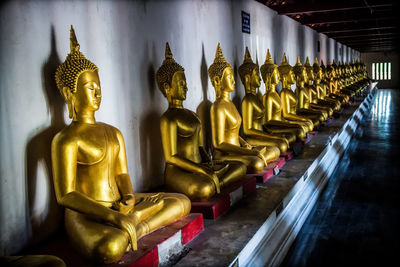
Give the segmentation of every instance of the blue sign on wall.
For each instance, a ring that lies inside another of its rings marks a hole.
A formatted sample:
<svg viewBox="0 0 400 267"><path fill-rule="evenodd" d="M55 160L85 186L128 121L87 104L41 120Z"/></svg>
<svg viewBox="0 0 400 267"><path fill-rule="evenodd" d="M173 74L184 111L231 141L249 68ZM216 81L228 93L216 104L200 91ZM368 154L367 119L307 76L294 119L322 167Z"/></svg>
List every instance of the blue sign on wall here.
<svg viewBox="0 0 400 267"><path fill-rule="evenodd" d="M250 14L243 11L241 12L242 18L242 32L245 33L249 33L250 35Z"/></svg>

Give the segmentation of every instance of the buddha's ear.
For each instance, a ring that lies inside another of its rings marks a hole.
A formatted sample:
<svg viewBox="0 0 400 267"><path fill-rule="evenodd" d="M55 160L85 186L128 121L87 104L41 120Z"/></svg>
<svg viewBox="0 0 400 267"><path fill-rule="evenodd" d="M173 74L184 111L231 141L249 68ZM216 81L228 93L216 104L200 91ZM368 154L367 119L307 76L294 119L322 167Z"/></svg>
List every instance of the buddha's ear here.
<svg viewBox="0 0 400 267"><path fill-rule="evenodd" d="M249 84L251 79L251 78L250 74L246 74L244 78L245 78L245 85Z"/></svg>
<svg viewBox="0 0 400 267"><path fill-rule="evenodd" d="M168 101L172 100L171 99L171 88L169 84L168 83L164 83L163 85L165 94Z"/></svg>
<svg viewBox="0 0 400 267"><path fill-rule="evenodd" d="M70 99L72 94L69 88L64 86L62 89L62 95L64 98L67 103Z"/></svg>
<svg viewBox="0 0 400 267"><path fill-rule="evenodd" d="M68 87L63 87L62 90L62 94L67 105L69 113L69 118L73 118L74 110L74 105L72 97L72 93Z"/></svg>
<svg viewBox="0 0 400 267"><path fill-rule="evenodd" d="M212 82L212 83L214 86L215 87L220 85L220 79L217 75L213 77Z"/></svg>

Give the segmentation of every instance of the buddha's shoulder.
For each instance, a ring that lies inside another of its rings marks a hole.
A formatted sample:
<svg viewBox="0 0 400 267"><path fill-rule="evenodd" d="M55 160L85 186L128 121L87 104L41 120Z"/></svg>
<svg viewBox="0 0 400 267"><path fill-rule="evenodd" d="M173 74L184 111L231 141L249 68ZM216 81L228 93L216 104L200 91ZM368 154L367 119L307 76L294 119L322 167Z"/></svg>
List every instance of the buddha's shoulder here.
<svg viewBox="0 0 400 267"><path fill-rule="evenodd" d="M193 117L198 119L198 117L196 113L188 109L169 109L163 113L160 119L161 122L171 122L179 120L182 118L188 119L193 118Z"/></svg>
<svg viewBox="0 0 400 267"><path fill-rule="evenodd" d="M116 135L117 136L122 136L121 132L115 127L105 123L98 122L94 125L88 125L72 123L64 128L59 132L55 136L52 141L53 145L64 145L73 144L82 140L82 137L86 135L91 132L101 132L104 128L108 132Z"/></svg>

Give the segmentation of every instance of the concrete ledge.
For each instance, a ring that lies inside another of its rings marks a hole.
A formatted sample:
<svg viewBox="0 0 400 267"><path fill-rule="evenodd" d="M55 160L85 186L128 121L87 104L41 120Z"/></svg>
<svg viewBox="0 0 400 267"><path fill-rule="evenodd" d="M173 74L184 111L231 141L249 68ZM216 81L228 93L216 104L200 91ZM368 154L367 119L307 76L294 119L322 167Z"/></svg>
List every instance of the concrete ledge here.
<svg viewBox="0 0 400 267"><path fill-rule="evenodd" d="M303 153L289 161L281 170L280 174L267 180L265 184L258 184L255 193L242 200L237 206L215 221L205 221L206 230L192 242L188 244L192 250L176 266L276 266L280 264L315 203L318 197L339 161L361 121L364 115L370 107L374 93L375 83L366 88L369 93L366 98L356 98L352 105L345 108L340 116L331 122L329 126L322 128L318 135L314 137L312 141L304 146Z"/></svg>

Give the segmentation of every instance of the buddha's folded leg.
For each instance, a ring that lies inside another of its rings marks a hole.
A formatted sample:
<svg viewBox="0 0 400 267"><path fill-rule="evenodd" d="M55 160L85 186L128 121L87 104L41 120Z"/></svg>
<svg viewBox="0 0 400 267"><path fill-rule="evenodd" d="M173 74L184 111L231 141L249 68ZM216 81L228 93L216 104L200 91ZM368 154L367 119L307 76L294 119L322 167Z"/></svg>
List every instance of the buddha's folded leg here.
<svg viewBox="0 0 400 267"><path fill-rule="evenodd" d="M228 168L225 172L218 174L218 179L219 177L221 187L227 186L228 185L243 178L246 173L247 167L246 169L246 165L240 162L230 161L229 164Z"/></svg>
<svg viewBox="0 0 400 267"><path fill-rule="evenodd" d="M197 201L205 201L212 197L216 192L215 186L213 181L209 178L204 175L197 173L191 173L184 170L176 166L168 164L165 171L165 182L167 186L170 191L184 194L192 200Z"/></svg>
<svg viewBox="0 0 400 267"><path fill-rule="evenodd" d="M266 149L264 153L264 157L267 162L268 163L273 161L279 158L280 154L280 151L278 147L274 146L266 146Z"/></svg>
<svg viewBox="0 0 400 267"><path fill-rule="evenodd" d="M89 257L90 259L97 262L108 264L119 260L125 252L128 246L128 234L118 228L99 222L95 221L80 213L67 209L65 210L65 224L68 235L74 247L76 247L81 254Z"/></svg>
<svg viewBox="0 0 400 267"><path fill-rule="evenodd" d="M288 147L287 143L281 140L274 139L268 138L255 138L249 137L251 138L246 138L246 140L250 145L255 146L271 146L278 147L278 148L280 151L280 153L284 153L287 151Z"/></svg>
<svg viewBox="0 0 400 267"><path fill-rule="evenodd" d="M216 154L214 159L220 160L233 161L237 161L243 163L247 168L247 173L257 173L262 171L264 167L264 161L260 158L256 156L246 155L236 155L232 154L224 155Z"/></svg>
<svg viewBox="0 0 400 267"><path fill-rule="evenodd" d="M189 214L191 207L191 203L188 197L182 194L176 193L148 193L146 194L142 193L139 195L144 197L156 195L161 199L162 199L164 204L162 209L153 216L140 222L137 226L137 234L139 238L151 232L176 221L184 217Z"/></svg>

